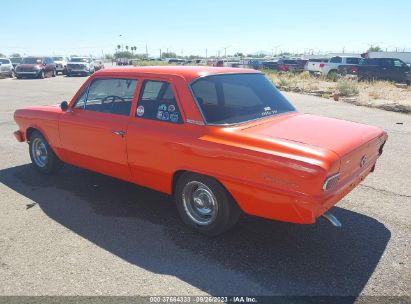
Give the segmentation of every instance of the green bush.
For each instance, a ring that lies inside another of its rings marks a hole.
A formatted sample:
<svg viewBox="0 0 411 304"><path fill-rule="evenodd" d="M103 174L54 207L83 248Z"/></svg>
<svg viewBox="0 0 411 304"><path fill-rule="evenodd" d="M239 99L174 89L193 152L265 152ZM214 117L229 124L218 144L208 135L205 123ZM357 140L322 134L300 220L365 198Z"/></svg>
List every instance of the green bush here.
<svg viewBox="0 0 411 304"><path fill-rule="evenodd" d="M355 81L348 79L340 79L338 82L336 87L339 92L341 96L347 96L358 95L359 93L358 85Z"/></svg>
<svg viewBox="0 0 411 304"><path fill-rule="evenodd" d="M335 71L331 71L333 72L328 73L327 78L329 80L334 81L332 82L337 82L338 78L338 76L336 72Z"/></svg>

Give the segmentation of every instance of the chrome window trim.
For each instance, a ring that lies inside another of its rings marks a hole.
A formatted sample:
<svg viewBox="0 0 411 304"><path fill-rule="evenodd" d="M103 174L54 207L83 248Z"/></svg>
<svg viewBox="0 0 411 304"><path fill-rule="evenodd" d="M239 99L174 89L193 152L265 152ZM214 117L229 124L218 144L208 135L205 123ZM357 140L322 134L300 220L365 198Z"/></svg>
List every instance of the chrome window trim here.
<svg viewBox="0 0 411 304"><path fill-rule="evenodd" d="M335 174L328 177L325 181L323 185L322 189L324 192L329 190L331 189L326 190L328 189L327 188L328 183L336 178L339 178L340 174L339 172Z"/></svg>
<svg viewBox="0 0 411 304"><path fill-rule="evenodd" d="M193 83L200 79L212 76L231 75L235 75L254 74L263 75L266 77L263 73L257 71L255 72L235 72L223 73L225 72L220 73L204 75L202 75L190 81L188 84L189 89L191 94L200 113L203 120L205 126L217 126L224 127L235 126L255 121L290 113L298 112L295 107L291 104L295 110L291 111L283 112L278 114L274 114L269 116L261 117L244 121L230 124L228 123L224 124L208 123L196 97L192 88Z"/></svg>

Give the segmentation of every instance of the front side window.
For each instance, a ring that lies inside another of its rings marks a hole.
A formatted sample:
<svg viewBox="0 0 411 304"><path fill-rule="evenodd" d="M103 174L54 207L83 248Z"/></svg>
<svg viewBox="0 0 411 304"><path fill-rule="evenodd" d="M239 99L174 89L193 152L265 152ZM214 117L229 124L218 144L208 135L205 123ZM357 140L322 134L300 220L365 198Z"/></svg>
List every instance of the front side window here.
<svg viewBox="0 0 411 304"><path fill-rule="evenodd" d="M220 125L241 123L252 120L294 111L296 110L287 100L263 74L246 73L248 74L230 74L216 75L199 78L191 84L192 91L207 123Z"/></svg>
<svg viewBox="0 0 411 304"><path fill-rule="evenodd" d="M143 84L139 99L135 116L138 117L153 120L174 123L181 123L183 122L180 111L177 104L176 99L171 86L168 82L147 80Z"/></svg>
<svg viewBox="0 0 411 304"><path fill-rule="evenodd" d="M137 80L129 79L116 79L96 79L92 81L87 92L87 89L80 95L74 107L77 108L82 108L86 110L120 115L129 116L133 98L137 83Z"/></svg>

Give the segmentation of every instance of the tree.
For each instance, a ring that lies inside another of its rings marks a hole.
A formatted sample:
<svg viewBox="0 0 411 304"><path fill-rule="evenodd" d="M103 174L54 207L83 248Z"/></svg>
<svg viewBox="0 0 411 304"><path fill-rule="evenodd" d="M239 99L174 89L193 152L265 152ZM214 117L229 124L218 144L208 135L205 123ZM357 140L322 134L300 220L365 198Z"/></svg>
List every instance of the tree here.
<svg viewBox="0 0 411 304"><path fill-rule="evenodd" d="M9 56L12 57L20 57L22 56L18 53L13 53Z"/></svg>
<svg viewBox="0 0 411 304"><path fill-rule="evenodd" d="M381 52L383 51L381 47L377 46L372 46L372 44L368 50L368 52Z"/></svg>
<svg viewBox="0 0 411 304"><path fill-rule="evenodd" d="M163 52L161 56L164 60L164 58L175 58L177 57L176 53L172 52L165 52L164 53Z"/></svg>
<svg viewBox="0 0 411 304"><path fill-rule="evenodd" d="M130 47L126 45L125 48L127 52L129 48Z"/></svg>
<svg viewBox="0 0 411 304"><path fill-rule="evenodd" d="M121 49L121 45L117 45L117 50L120 50Z"/></svg>
<svg viewBox="0 0 411 304"><path fill-rule="evenodd" d="M242 52L238 52L234 54L234 57L244 57L244 54Z"/></svg>
<svg viewBox="0 0 411 304"><path fill-rule="evenodd" d="M7 57L2 53L0 53L0 57Z"/></svg>

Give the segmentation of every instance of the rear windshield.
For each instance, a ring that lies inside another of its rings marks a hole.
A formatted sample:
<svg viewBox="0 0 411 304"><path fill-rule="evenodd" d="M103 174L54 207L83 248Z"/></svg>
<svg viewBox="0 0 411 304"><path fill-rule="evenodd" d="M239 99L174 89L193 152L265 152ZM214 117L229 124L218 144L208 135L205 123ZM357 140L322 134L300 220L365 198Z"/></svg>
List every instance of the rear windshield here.
<svg viewBox="0 0 411 304"><path fill-rule="evenodd" d="M40 57L26 57L28 58L24 58L22 62L24 64L38 64L42 63L42 58Z"/></svg>
<svg viewBox="0 0 411 304"><path fill-rule="evenodd" d="M7 59L0 59L0 63L3 64L8 64L11 62Z"/></svg>
<svg viewBox="0 0 411 304"><path fill-rule="evenodd" d="M216 75L199 78L191 84L192 91L207 123L220 125L235 124L289 112L296 110L287 100L263 74L249 74L232 74Z"/></svg>
<svg viewBox="0 0 411 304"><path fill-rule="evenodd" d="M328 62L328 59L326 58L320 58L316 59L309 59L310 62L324 62L322 63Z"/></svg>
<svg viewBox="0 0 411 304"><path fill-rule="evenodd" d="M53 60L56 61L63 61L63 57L53 57Z"/></svg>

